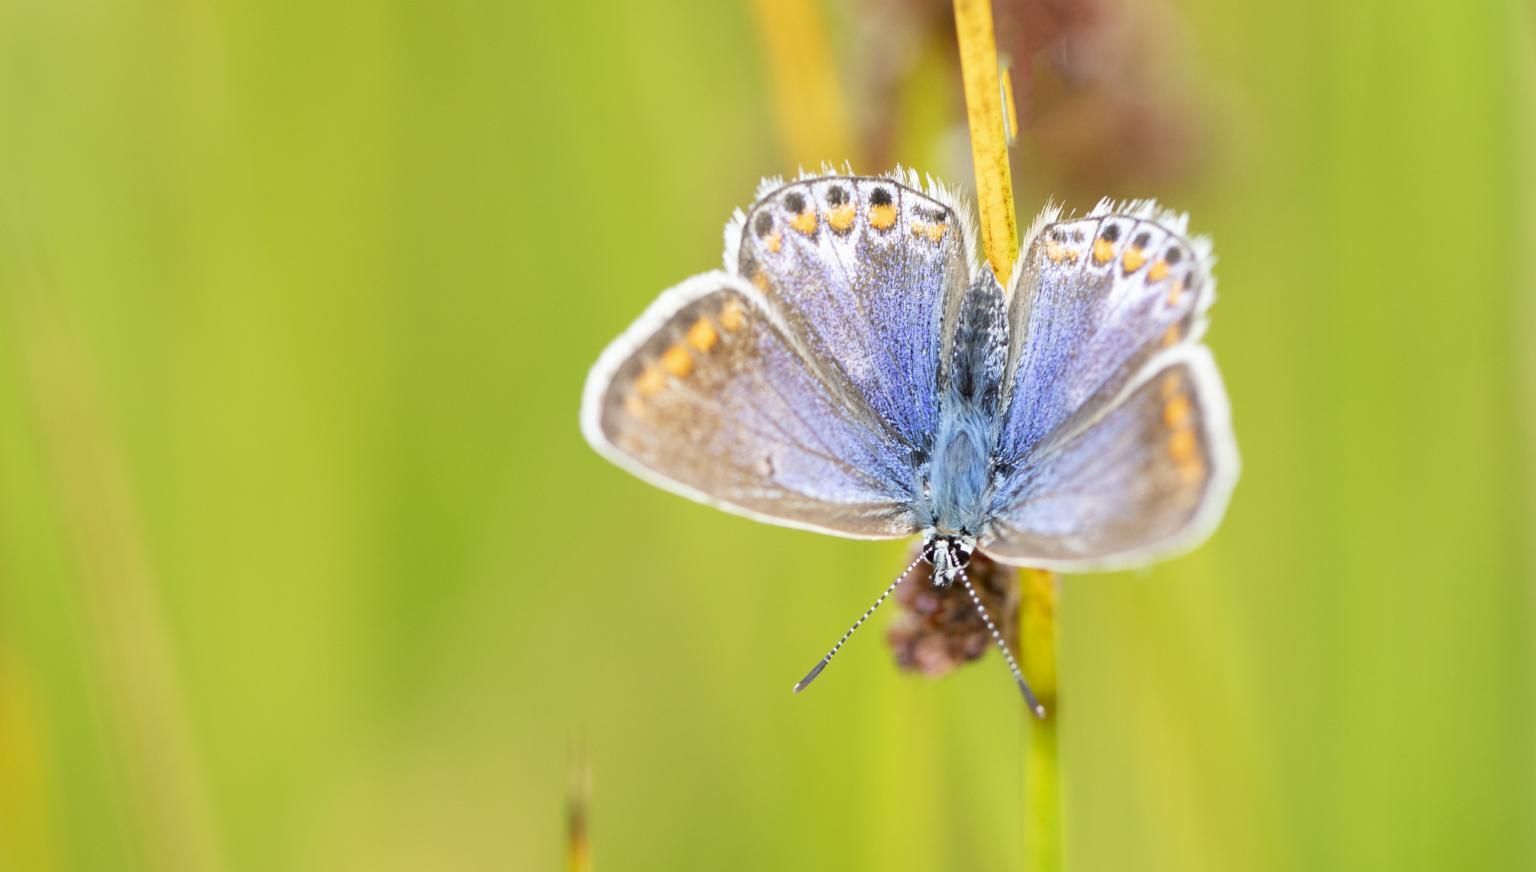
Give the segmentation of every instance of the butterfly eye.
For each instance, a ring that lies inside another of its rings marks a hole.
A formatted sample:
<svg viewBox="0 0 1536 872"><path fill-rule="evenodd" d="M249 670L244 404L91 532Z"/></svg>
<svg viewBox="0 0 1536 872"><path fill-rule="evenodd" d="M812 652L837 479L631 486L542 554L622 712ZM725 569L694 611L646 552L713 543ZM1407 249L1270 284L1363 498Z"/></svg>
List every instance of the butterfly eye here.
<svg viewBox="0 0 1536 872"><path fill-rule="evenodd" d="M934 563L938 546L936 539L928 539L922 546L921 553L921 557L923 561L931 565Z"/></svg>

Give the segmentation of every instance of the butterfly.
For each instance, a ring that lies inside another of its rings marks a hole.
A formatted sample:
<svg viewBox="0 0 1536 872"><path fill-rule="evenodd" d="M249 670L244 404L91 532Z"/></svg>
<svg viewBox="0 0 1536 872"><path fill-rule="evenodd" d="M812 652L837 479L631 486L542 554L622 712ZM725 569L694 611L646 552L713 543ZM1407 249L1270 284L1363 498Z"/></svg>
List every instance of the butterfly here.
<svg viewBox="0 0 1536 872"><path fill-rule="evenodd" d="M795 688L807 686L886 597L925 561L936 585L964 584L1032 708L1043 714L964 570L975 549L1003 563L1067 571L1131 568L1193 548L1214 531L1240 472L1224 385L1203 336L1214 295L1210 244L1186 235L1186 219L1146 201L1101 204L1078 218L1048 206L1029 229L1007 288L977 262L971 212L941 185L900 169L882 177L830 173L764 182L751 209L736 213L726 227L724 269L692 277L662 294L600 357L587 377L580 414L583 433L598 453L646 481L703 503L764 522L863 540L922 536L921 553Z"/></svg>

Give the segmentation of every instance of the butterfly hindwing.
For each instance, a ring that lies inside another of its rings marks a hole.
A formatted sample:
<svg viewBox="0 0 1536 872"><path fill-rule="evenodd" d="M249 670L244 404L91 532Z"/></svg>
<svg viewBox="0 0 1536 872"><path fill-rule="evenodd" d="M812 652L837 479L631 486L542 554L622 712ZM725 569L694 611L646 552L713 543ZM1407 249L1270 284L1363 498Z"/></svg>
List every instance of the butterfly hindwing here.
<svg viewBox="0 0 1536 872"><path fill-rule="evenodd" d="M832 176L799 180L768 192L748 211L739 225L734 268L782 311L788 329L829 379L843 381L913 449L926 450L939 418L937 382L946 349L945 328L966 287L970 271L966 234L959 212L944 201L891 178Z"/></svg>
<svg viewBox="0 0 1536 872"><path fill-rule="evenodd" d="M583 399L582 422L587 439L603 454L644 479L694 499L769 522L860 538L896 537L912 534L909 454L877 416L812 369L769 302L740 277L718 272L695 277L667 292L605 352L589 376Z"/></svg>
<svg viewBox="0 0 1536 872"><path fill-rule="evenodd" d="M1238 459L1232 435L1224 388L1208 348L1185 344L1157 355L1124 391L1083 428L1034 452L1026 465L1012 472L998 491L991 521L978 544L992 556L1013 563L1065 570L1111 569L1138 565L1198 544L1220 520L1238 473Z"/></svg>

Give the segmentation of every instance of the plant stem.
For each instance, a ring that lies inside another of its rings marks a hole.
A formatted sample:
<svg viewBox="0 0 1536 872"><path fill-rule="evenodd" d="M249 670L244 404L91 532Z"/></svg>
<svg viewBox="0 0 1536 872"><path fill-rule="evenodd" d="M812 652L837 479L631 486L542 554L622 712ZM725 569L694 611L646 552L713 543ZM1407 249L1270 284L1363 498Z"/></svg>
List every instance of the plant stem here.
<svg viewBox="0 0 1536 872"><path fill-rule="evenodd" d="M1018 244L1008 149L1012 120L1004 117L1011 109L1011 90L999 74L990 0L953 0L971 141L982 242L988 263L1000 282L1009 281ZM1019 665L1048 714L1042 719L1026 718L1024 839L1028 868L1040 872L1062 870L1061 800L1057 726L1059 720L1055 617L1058 589L1056 575L1044 570L1022 570L1019 634Z"/></svg>
<svg viewBox="0 0 1536 872"><path fill-rule="evenodd" d="M1020 666L1048 714L1041 720L1030 719L1026 727L1025 792L1026 811L1024 839L1029 868L1038 872L1054 872L1063 868L1060 773L1058 751L1059 700L1056 655L1056 610L1059 591L1058 576L1046 570L1025 569L1020 572L1022 589L1019 630Z"/></svg>
<svg viewBox="0 0 1536 872"><path fill-rule="evenodd" d="M1018 245L1004 111L1004 93L1000 80L990 0L954 0L956 27L972 149L983 249L989 264L1000 282L1007 282Z"/></svg>
<svg viewBox="0 0 1536 872"><path fill-rule="evenodd" d="M591 787L591 772L584 744L575 747L570 755L570 779L566 801L566 866L567 872L593 872L593 861L589 833L589 823Z"/></svg>

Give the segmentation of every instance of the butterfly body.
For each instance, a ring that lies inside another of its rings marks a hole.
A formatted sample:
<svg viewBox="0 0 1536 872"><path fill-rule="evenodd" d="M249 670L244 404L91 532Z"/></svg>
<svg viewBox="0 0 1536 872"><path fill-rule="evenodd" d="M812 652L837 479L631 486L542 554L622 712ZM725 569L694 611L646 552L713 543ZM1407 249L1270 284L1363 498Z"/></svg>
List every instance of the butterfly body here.
<svg viewBox="0 0 1536 872"><path fill-rule="evenodd" d="M988 505L996 472L994 461L1007 341L1004 303L1001 289L988 273L967 289L960 305L949 365L941 372L942 388L933 454L924 475L928 485L914 507L914 514L929 536L960 537L974 540L988 519Z"/></svg>

